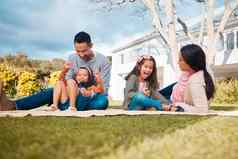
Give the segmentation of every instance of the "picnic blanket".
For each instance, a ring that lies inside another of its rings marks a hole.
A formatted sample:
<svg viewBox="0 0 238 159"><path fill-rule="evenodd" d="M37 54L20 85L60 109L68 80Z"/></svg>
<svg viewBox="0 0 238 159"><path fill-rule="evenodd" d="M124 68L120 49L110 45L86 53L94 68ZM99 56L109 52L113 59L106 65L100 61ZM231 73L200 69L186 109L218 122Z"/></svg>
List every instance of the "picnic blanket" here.
<svg viewBox="0 0 238 159"><path fill-rule="evenodd" d="M43 108L39 108L25 111L21 110L13 111L4 111L0 112L0 117L15 117L38 116L54 116L73 117L84 117L103 116L114 116L125 115L129 116L140 115L186 115L205 116L233 116L238 117L238 111L214 111L212 110L207 113L195 113L181 112L177 112L157 111L129 111L121 109L115 109L111 108L104 110L97 110L79 111L75 112L69 111L57 111L53 112L47 110L47 107L41 107Z"/></svg>

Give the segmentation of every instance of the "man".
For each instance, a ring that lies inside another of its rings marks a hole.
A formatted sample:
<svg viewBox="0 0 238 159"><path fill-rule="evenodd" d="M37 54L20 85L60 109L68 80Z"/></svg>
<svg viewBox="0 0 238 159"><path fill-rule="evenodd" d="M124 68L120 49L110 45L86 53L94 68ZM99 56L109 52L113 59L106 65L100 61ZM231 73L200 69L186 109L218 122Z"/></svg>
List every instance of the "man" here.
<svg viewBox="0 0 238 159"><path fill-rule="evenodd" d="M74 45L76 53L69 56L69 61L73 64L69 71L66 75L67 85L69 91L70 107L74 109L77 108L77 110L98 109L106 109L108 105L107 93L109 88L110 76L111 66L107 58L103 55L92 50L93 44L91 41L91 36L87 33L82 31L75 35L74 40ZM82 66L86 66L90 67L94 70L99 71L104 82L105 92L107 92L103 95L97 95L93 97L89 97L77 96L77 86L73 78L76 73L78 68ZM0 110L15 110L13 109L22 110L26 110L35 108L43 105L52 103L53 95L53 89L51 88L45 90L37 93L31 96L26 97L15 101L11 101L7 99L1 87L0 88ZM2 82L0 80L0 87Z"/></svg>

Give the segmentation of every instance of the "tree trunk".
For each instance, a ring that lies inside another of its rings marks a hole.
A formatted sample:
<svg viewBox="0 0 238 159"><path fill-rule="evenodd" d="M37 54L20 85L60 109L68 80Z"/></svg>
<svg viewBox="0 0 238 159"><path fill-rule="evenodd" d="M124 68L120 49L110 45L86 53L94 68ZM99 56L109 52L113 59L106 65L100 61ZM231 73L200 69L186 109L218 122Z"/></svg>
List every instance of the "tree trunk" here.
<svg viewBox="0 0 238 159"><path fill-rule="evenodd" d="M199 32L198 44L199 42L200 46L203 46L204 34L204 28L206 21L206 13L205 15L206 11L205 7L206 9L205 3L202 7L203 12L203 16L201 21L200 34Z"/></svg>
<svg viewBox="0 0 238 159"><path fill-rule="evenodd" d="M159 32L159 33L162 38L162 40L166 43L164 44L168 44L168 41L165 41L168 39L168 35L165 32L161 24L161 22L158 11L157 4L157 0L143 0L144 5L147 7L150 12L150 13L152 16L152 24L156 31ZM168 48L169 50L169 45Z"/></svg>
<svg viewBox="0 0 238 159"><path fill-rule="evenodd" d="M168 37L171 50L171 54L173 55L173 59L174 69L177 75L178 75L179 70L177 64L178 59L179 55L178 45L176 37L176 33L175 20L175 9L173 3L173 1L171 0L166 0L165 3L165 9L168 20L169 18L168 27Z"/></svg>
<svg viewBox="0 0 238 159"><path fill-rule="evenodd" d="M214 44L215 46L218 41L220 37L220 34L222 34L225 28L225 26L229 18L232 13L238 6L238 0L236 0L235 4L231 7L230 4L228 4L227 0L224 1L225 3L224 2L225 6L225 10L223 16L221 20L218 28L215 34ZM211 51L211 57L213 62L215 63L215 54L216 50L215 49L212 53Z"/></svg>
<svg viewBox="0 0 238 159"><path fill-rule="evenodd" d="M214 37L214 26L213 22L214 6L214 0L208 0L207 5L208 5L207 22L207 53L206 51L207 55L207 59L208 65L213 65L214 63L214 61L212 59L213 52L215 52Z"/></svg>

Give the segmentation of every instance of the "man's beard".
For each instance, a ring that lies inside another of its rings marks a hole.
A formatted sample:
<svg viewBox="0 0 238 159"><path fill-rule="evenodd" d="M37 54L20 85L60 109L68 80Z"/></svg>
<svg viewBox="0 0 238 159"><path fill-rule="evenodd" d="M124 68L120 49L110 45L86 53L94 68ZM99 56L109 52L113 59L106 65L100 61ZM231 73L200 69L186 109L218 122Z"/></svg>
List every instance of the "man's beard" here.
<svg viewBox="0 0 238 159"><path fill-rule="evenodd" d="M90 61L94 56L94 54L92 53L89 54L84 56L83 59L83 60L88 61Z"/></svg>

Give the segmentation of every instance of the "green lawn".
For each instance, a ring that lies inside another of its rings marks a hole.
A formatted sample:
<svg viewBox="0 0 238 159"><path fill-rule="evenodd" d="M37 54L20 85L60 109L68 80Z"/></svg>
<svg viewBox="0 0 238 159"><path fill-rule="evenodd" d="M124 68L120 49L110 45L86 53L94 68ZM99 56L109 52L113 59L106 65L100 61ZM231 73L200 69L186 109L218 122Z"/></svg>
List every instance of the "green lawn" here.
<svg viewBox="0 0 238 159"><path fill-rule="evenodd" d="M131 146L129 149L122 146L117 151L110 154L104 157L104 159L113 159L118 158L129 159L133 158L150 159L159 159L157 158L166 159L217 159L238 159L238 118L233 118L229 117L225 118L219 117L212 117L207 120L201 121L187 127L183 129L179 129L174 132L167 134L163 136L158 136L154 138L145 138L144 141L134 146Z"/></svg>
<svg viewBox="0 0 238 159"><path fill-rule="evenodd" d="M214 110L218 110L231 111L238 110L238 103L236 104L223 104L211 103L210 107L209 108L209 109ZM122 101L120 101L110 100L109 103L111 108L122 109Z"/></svg>
<svg viewBox="0 0 238 159"><path fill-rule="evenodd" d="M221 104L211 103L210 109L214 110L218 110L231 111L238 110L238 104Z"/></svg>
<svg viewBox="0 0 238 159"><path fill-rule="evenodd" d="M72 159L76 158L81 159L106 158L104 159L119 158L128 159L133 158L150 159L155 159L159 158L166 159L174 158L178 159L191 158L208 158L212 159L227 158L238 158L238 118L224 117L215 117L183 116L162 115L158 116L130 116L98 117L83 118L65 117L36 117L14 118L0 118L0 159L35 159L39 158L50 159L52 158L59 159L63 158ZM210 109L217 110L238 110L236 105L232 105L227 106L221 105L213 105ZM118 108L119 102L111 103L111 107Z"/></svg>
<svg viewBox="0 0 238 159"><path fill-rule="evenodd" d="M55 158L82 158L86 159L99 158L110 154L117 151L120 147L129 148L144 141L145 138L151 138L151 139L164 136L172 133L180 129L184 129L189 126L208 119L207 117L175 116L136 116L130 117L126 116L108 117L77 118L63 117L45 117L7 118L0 118L0 158L3 159L17 158L21 159L26 158L42 158L46 159Z"/></svg>

